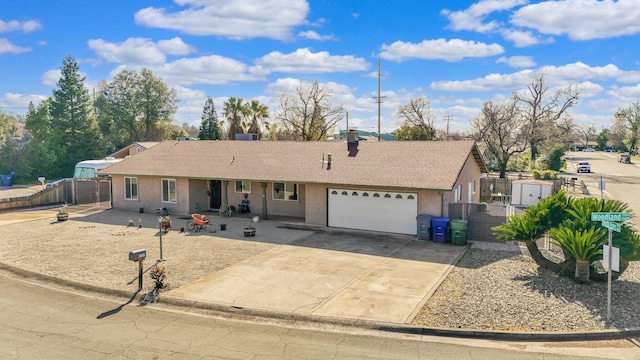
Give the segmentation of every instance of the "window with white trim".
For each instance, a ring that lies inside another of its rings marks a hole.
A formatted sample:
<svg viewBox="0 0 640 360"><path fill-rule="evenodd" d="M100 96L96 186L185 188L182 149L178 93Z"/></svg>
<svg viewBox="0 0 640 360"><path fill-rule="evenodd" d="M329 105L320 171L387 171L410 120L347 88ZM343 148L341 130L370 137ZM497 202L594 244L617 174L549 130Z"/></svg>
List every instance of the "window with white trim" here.
<svg viewBox="0 0 640 360"><path fill-rule="evenodd" d="M176 187L176 180L174 179L162 179L162 202L175 203L177 202Z"/></svg>
<svg viewBox="0 0 640 360"><path fill-rule="evenodd" d="M469 182L468 187L468 203L472 203L473 201L473 195L475 194L476 190L476 180L472 180L474 181Z"/></svg>
<svg viewBox="0 0 640 360"><path fill-rule="evenodd" d="M138 200L138 182L136 177L125 177L124 179L125 191L125 199L128 200Z"/></svg>
<svg viewBox="0 0 640 360"><path fill-rule="evenodd" d="M272 198L275 200L296 201L298 200L298 192L299 186L297 183L287 182L277 182L273 184Z"/></svg>
<svg viewBox="0 0 640 360"><path fill-rule="evenodd" d="M251 181L247 180L236 180L235 183L235 193L251 193Z"/></svg>

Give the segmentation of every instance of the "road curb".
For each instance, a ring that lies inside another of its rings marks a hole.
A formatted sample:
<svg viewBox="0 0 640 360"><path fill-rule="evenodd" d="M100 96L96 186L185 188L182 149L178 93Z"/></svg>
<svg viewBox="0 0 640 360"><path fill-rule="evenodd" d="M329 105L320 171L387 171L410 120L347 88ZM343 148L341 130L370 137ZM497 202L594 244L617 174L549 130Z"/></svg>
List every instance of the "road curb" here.
<svg viewBox="0 0 640 360"><path fill-rule="evenodd" d="M536 332L530 333L480 330L433 328L413 326L404 324L383 323L365 320L326 317L244 308L212 303L208 303L162 295L158 299L159 304L191 309L192 308L216 312L228 316L270 319L300 323L310 323L330 325L335 325L388 332L427 336L508 341L541 342L553 342L611 340L640 337L640 327L617 330L619 329L579 332ZM11 265L0 262L0 269L24 278L53 283L62 286L88 292L119 297L126 299L131 299L131 291L111 289L83 283L27 270Z"/></svg>

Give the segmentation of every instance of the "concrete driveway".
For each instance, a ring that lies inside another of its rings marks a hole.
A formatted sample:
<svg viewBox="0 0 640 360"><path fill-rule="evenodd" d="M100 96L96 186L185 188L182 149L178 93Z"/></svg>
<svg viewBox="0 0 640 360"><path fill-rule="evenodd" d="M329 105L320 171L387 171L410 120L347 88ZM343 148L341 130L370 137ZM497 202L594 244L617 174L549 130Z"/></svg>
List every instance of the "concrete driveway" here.
<svg viewBox="0 0 640 360"><path fill-rule="evenodd" d="M466 248L418 240L414 236L333 231L321 231L287 245L282 245L184 286L168 292L163 295L198 301L270 311L289 312L304 315L324 316L398 323L408 323L445 277L452 266L462 255Z"/></svg>

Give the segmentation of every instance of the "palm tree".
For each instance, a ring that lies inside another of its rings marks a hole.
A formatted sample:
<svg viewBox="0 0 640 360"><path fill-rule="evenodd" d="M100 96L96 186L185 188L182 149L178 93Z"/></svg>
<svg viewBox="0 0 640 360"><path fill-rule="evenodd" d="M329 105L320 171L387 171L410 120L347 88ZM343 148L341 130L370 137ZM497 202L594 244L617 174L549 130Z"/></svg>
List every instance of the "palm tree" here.
<svg viewBox="0 0 640 360"><path fill-rule="evenodd" d="M250 103L247 103L248 117L250 121L249 127L247 133L254 133L258 134L258 139L262 138L261 137L261 123L267 118L269 118L268 107L269 106L261 104L258 100L253 99Z"/></svg>
<svg viewBox="0 0 640 360"><path fill-rule="evenodd" d="M539 266L555 272L563 270L565 264L558 263L545 257L539 249L536 241L552 228L556 226L566 218L566 209L571 203L572 199L567 197L563 191L561 191L528 208L524 214L510 217L507 224L500 225L492 228L498 241L514 241L523 242L527 248L532 258Z"/></svg>
<svg viewBox="0 0 640 360"><path fill-rule="evenodd" d="M236 134L240 133L240 134L244 133L242 126L242 121L244 117L248 115L248 109L247 105L243 103L243 98L229 97L229 99L223 103L223 114L227 120L229 124L228 135L228 140L235 140Z"/></svg>

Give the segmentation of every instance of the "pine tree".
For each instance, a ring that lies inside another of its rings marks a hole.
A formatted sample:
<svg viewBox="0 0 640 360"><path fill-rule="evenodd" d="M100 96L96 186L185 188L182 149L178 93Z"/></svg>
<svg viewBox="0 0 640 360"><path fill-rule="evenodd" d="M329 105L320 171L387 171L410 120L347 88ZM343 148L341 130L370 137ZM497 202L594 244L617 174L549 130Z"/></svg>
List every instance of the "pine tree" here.
<svg viewBox="0 0 640 360"><path fill-rule="evenodd" d="M217 140L221 139L221 130L219 126L217 113L215 109L215 106L211 97L208 97L205 103L201 119L201 124L199 129L198 138L201 140Z"/></svg>
<svg viewBox="0 0 640 360"><path fill-rule="evenodd" d="M79 73L79 67L73 56L67 56L63 61L61 69L61 77L57 84L59 89L54 89L49 108L49 112L51 124L51 138L42 139L48 143L50 148L59 147L58 154L58 167L64 169L65 174L71 174L75 164L79 161L104 156L104 150L101 144L98 125L90 106L91 100L84 85L85 77Z"/></svg>

